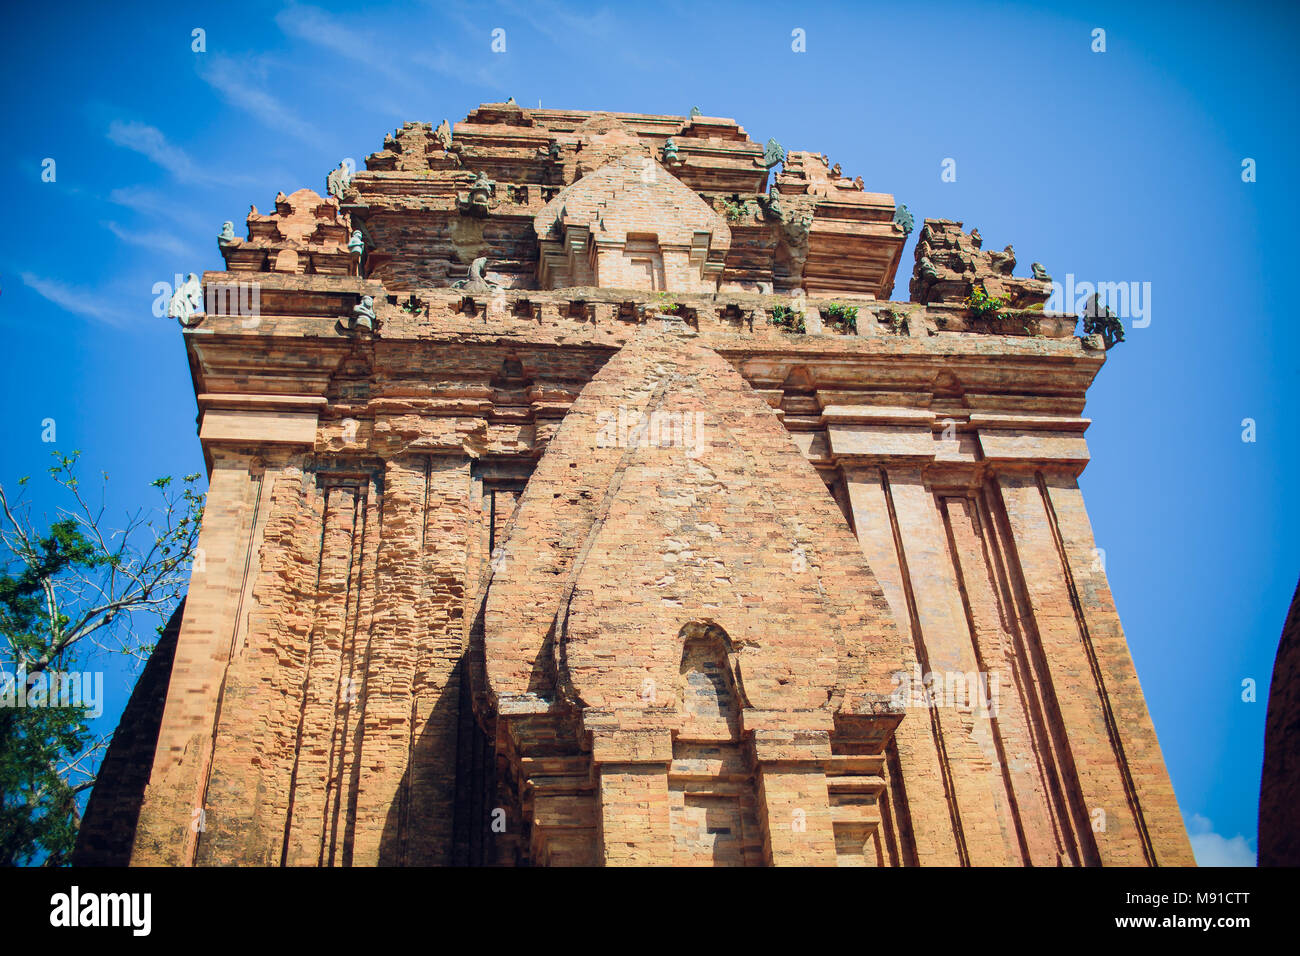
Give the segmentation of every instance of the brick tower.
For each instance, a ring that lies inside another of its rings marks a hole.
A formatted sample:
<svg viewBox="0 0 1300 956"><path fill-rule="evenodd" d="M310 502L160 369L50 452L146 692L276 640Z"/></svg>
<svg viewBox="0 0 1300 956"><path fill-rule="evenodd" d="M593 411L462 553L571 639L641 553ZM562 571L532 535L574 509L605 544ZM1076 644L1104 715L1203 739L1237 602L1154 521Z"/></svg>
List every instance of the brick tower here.
<svg viewBox="0 0 1300 956"><path fill-rule="evenodd" d="M817 154L758 145L731 119L524 109L513 103L482 105L456 126L407 123L357 170L331 173L326 198L303 189L248 217L247 238L220 238L227 271L204 273L205 307L181 314L211 486L191 589L173 641L164 641L123 720L135 743L111 753L81 836L80 861L148 864L1185 865L1193 858L1075 480L1087 463L1085 392L1105 360L1101 335L1075 336L1075 318L1043 311L1051 284L1041 267L1016 278L1014 251L990 252L958 222L927 219L919 234L909 303L889 301L912 217ZM1001 305L971 308L973 292Z"/></svg>

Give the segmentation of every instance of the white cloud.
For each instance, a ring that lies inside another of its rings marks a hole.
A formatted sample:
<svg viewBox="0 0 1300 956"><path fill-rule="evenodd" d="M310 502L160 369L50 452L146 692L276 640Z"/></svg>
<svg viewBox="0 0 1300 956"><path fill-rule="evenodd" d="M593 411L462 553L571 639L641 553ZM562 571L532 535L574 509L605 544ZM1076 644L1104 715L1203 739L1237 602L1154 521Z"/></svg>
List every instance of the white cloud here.
<svg viewBox="0 0 1300 956"><path fill-rule="evenodd" d="M22 272L21 277L24 284L52 303L70 312L85 316L117 326L123 325L130 321L130 317L119 310L104 304L105 295L94 291L88 291L71 286L58 280L44 279L28 272Z"/></svg>
<svg viewBox="0 0 1300 956"><path fill-rule="evenodd" d="M159 231L136 231L125 229L113 221L101 223L121 241L177 257L194 258L194 252L191 246L172 234Z"/></svg>
<svg viewBox="0 0 1300 956"><path fill-rule="evenodd" d="M1256 851L1250 847L1245 837L1239 834L1231 838L1226 838L1213 831L1212 820L1195 813L1187 824L1190 839L1197 865L1203 867L1253 867L1257 865Z"/></svg>
<svg viewBox="0 0 1300 956"><path fill-rule="evenodd" d="M285 34L315 45L383 76L388 82L389 89L399 89L407 93L406 97L427 95L427 88L399 65L404 61L395 55L391 42L380 43L371 35L357 30L318 7L294 4L281 11L276 17L276 23ZM422 44L408 61L459 81L498 90L504 89L500 79L491 69L453 55L440 46L428 53ZM400 108L391 111L408 119L411 114L409 110ZM487 50L486 33L483 50ZM454 12L443 8L442 13Z"/></svg>
<svg viewBox="0 0 1300 956"><path fill-rule="evenodd" d="M525 20L538 31L553 41L559 43L571 42L576 38L598 39L609 36L617 24L608 9L602 8L595 10L573 10L553 0L529 0L525 3L511 2L506 1L501 6Z"/></svg>
<svg viewBox="0 0 1300 956"><path fill-rule="evenodd" d="M318 130L287 107L265 89L263 71L217 54L210 54L199 73L200 77L220 94L227 103L248 113L269 127L299 139L320 143L322 138Z"/></svg>
<svg viewBox="0 0 1300 956"><path fill-rule="evenodd" d="M502 92L506 87L497 73L490 69L454 55L442 48L438 48L429 52L415 55L412 59L415 63L449 78L471 86L482 87Z"/></svg>
<svg viewBox="0 0 1300 956"><path fill-rule="evenodd" d="M188 230L204 228L203 219L186 203L177 201L177 197L138 186L114 188L107 199L114 204L144 215L165 218Z"/></svg>
<svg viewBox="0 0 1300 956"><path fill-rule="evenodd" d="M340 22L325 11L311 6L293 5L282 10L276 17L276 23L284 33L326 49L337 55L361 64L394 80L405 82L407 78L393 65L382 49L366 36Z"/></svg>
<svg viewBox="0 0 1300 956"><path fill-rule="evenodd" d="M169 172L180 182L192 184L215 182L214 178L203 171L184 150L170 143L163 132L153 126L138 122L113 121L110 125L107 136L114 143L142 154L156 164Z"/></svg>

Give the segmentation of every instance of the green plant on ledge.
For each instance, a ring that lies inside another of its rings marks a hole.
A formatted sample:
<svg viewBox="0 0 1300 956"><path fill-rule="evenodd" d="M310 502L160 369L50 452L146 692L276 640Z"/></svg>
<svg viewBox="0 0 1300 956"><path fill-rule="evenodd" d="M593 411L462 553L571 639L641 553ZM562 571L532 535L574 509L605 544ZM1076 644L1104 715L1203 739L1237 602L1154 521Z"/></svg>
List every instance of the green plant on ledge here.
<svg viewBox="0 0 1300 956"><path fill-rule="evenodd" d="M907 310L898 311L887 309L880 311L877 315L878 320L886 323L891 334L905 336L910 334L910 329Z"/></svg>
<svg viewBox="0 0 1300 956"><path fill-rule="evenodd" d="M725 217L729 222L736 222L745 217L747 211L745 203L737 196L732 199L722 198L722 210Z"/></svg>
<svg viewBox="0 0 1300 956"><path fill-rule="evenodd" d="M657 295L659 310L662 314L671 315L678 313L681 307L672 297L668 292L659 292Z"/></svg>
<svg viewBox="0 0 1300 956"><path fill-rule="evenodd" d="M822 317L830 327L843 332L857 334L857 322L858 308L837 303L833 303L822 310Z"/></svg>
<svg viewBox="0 0 1300 956"><path fill-rule="evenodd" d="M1003 298L989 295L982 286L975 286L966 300L966 304L974 318L978 319L995 320L1000 317L1007 304L1007 300Z"/></svg>
<svg viewBox="0 0 1300 956"><path fill-rule="evenodd" d="M770 320L771 324L776 325L784 330L798 334L806 334L805 314L787 306L777 305L773 308Z"/></svg>

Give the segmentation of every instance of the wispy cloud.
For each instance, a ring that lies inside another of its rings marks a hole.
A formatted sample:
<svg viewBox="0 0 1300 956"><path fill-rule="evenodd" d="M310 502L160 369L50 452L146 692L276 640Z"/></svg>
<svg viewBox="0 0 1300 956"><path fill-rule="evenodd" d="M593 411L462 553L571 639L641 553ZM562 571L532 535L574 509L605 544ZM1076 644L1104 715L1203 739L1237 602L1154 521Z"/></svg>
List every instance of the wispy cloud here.
<svg viewBox="0 0 1300 956"><path fill-rule="evenodd" d="M140 214L164 218L186 229L202 228L204 224L202 218L185 203L178 200L176 196L163 193L140 186L114 188L108 196L109 202Z"/></svg>
<svg viewBox="0 0 1300 956"><path fill-rule="evenodd" d="M205 171L181 148L169 142L164 133L156 127L136 121L112 121L107 134L109 140L115 144L139 153L170 173L180 182L190 184L210 184L221 180Z"/></svg>
<svg viewBox="0 0 1300 956"><path fill-rule="evenodd" d="M315 7L303 5L291 5L276 15L276 23L285 34L323 48L341 57L363 65L395 81L405 83L410 82L393 63L382 47L367 35L345 25L325 11Z"/></svg>
<svg viewBox="0 0 1300 956"><path fill-rule="evenodd" d="M506 0L500 4L505 10L527 22L540 33L556 43L571 43L577 38L596 39L608 37L613 33L617 25L615 18L607 8L593 10L574 10L554 0L528 0L524 2L510 2Z"/></svg>
<svg viewBox="0 0 1300 956"><path fill-rule="evenodd" d="M382 43L371 34L357 29L318 7L294 4L281 11L276 17L276 23L286 35L317 46L383 77L389 89L403 90L407 98L426 96L428 87L415 79L402 65L408 63L423 67L458 81L500 90L504 88L500 78L491 70L439 47L429 51L422 47L408 56L395 56L391 37ZM410 111L400 106L390 111L405 118L410 118ZM484 50L488 48L484 33Z"/></svg>
<svg viewBox="0 0 1300 956"><path fill-rule="evenodd" d="M324 141L317 128L305 121L265 89L265 69L253 64L241 63L219 54L210 54L199 72L200 77L214 89L231 105L248 113L269 127L299 139L319 144Z"/></svg>
<svg viewBox="0 0 1300 956"><path fill-rule="evenodd" d="M412 56L413 62L430 70L467 85L487 88L498 91L503 91L508 87L502 80L498 72L464 58L455 55L442 48L429 51Z"/></svg>
<svg viewBox="0 0 1300 956"><path fill-rule="evenodd" d="M21 277L24 284L52 303L69 312L88 317L115 326L121 326L130 322L130 316L120 310L104 304L104 295L97 292L84 290L53 279L45 279L28 272L22 272Z"/></svg>
<svg viewBox="0 0 1300 956"><path fill-rule="evenodd" d="M111 221L100 223L120 240L126 243L139 246L172 256L190 259L196 257L193 248L181 239L169 233L158 231L135 231L126 229Z"/></svg>
<svg viewBox="0 0 1300 956"><path fill-rule="evenodd" d="M1249 845L1245 837L1239 834L1231 838L1226 838L1214 831L1212 820L1195 813L1186 824L1197 865L1203 867L1253 867L1257 865L1257 854Z"/></svg>

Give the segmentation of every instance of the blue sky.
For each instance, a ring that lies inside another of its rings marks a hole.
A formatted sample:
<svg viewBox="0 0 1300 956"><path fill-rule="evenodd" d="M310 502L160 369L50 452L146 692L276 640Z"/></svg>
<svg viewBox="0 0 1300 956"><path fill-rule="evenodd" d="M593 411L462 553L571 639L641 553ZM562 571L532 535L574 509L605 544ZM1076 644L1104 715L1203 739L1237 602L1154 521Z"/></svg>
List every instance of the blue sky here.
<svg viewBox="0 0 1300 956"><path fill-rule="evenodd" d="M222 265L214 239L221 223L304 185L323 191L326 173L346 156L362 162L402 120L459 120L478 103L514 97L523 105L681 114L692 107L738 120L754 139L824 152L873 191L891 192L917 216L953 218L980 229L990 249L1014 242L1021 264L1041 260L1057 278L1151 282L1151 322L1112 353L1089 396L1091 462L1081 481L1114 593L1180 803L1202 861L1253 858L1266 693L1278 636L1300 569L1300 523L1286 485L1300 458L1294 371L1299 333L1288 304L1296 255L1281 234L1296 218L1297 11L1260 5L1002 4L711 4L675 2L583 8L538 0L492 4L203 4L23 5L6 13L0 153L9 209L0 238L0 328L4 333L0 483L43 472L52 446L41 442L42 419L55 419L58 449L81 449L88 472L110 472L109 503L122 509L141 503L152 477L202 470L192 389L177 324L153 315L154 283ZM104 722L111 726L127 692L119 674ZM940 181L943 159L956 159L957 181ZM1241 181L1244 158L1257 161L1257 182ZM1242 680L1258 682L1257 702L1242 701ZM1242 442L1242 419L1256 421L1256 442ZM806 31L806 53L790 49L794 29ZM1106 52L1092 52L1094 28L1106 30ZM495 28L505 30L506 52L489 49ZM206 52L193 52L193 29L205 30ZM55 160L55 182L42 182L43 160ZM894 297L907 297L904 269Z"/></svg>

